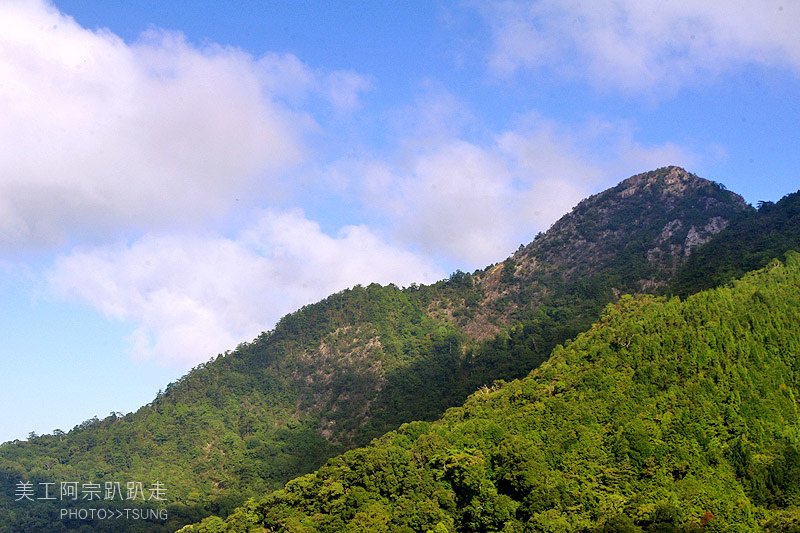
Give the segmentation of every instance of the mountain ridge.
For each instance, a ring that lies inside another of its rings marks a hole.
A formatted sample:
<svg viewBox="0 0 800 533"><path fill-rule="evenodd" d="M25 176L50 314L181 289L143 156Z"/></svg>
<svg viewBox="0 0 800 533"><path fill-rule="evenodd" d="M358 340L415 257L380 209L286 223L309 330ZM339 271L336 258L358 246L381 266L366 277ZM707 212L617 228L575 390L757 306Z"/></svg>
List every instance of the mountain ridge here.
<svg viewBox="0 0 800 533"><path fill-rule="evenodd" d="M500 284L500 278L534 286L523 291L528 304L541 305L554 285L572 282L583 287L604 288L612 292L613 298L625 293L653 292L667 285L667 280L687 258L693 248L708 241L737 217L752 210L738 194L730 192L718 183L700 177L676 166L668 166L631 176L613 187L583 200L530 243L517 251L503 263L503 270L498 266L485 270L479 281L490 286ZM472 326L472 330L498 332L485 323ZM487 307L504 295L495 292L484 302ZM596 279L598 272L614 270L610 279ZM580 282L579 277L589 278Z"/></svg>
<svg viewBox="0 0 800 533"><path fill-rule="evenodd" d="M731 225L723 229L714 240L696 250L676 274L671 287L671 291L682 296L701 290L726 283L748 271L763 267L772 259L782 257L787 249L800 249L800 191L786 195L777 202L760 202L758 210L748 212L734 220Z"/></svg>
<svg viewBox="0 0 800 533"><path fill-rule="evenodd" d="M272 331L192 370L137 413L88 422L64 435L47 435L30 442L0 446L0 476L4 480L6 505L0 499L0 517L6 523L42 522L46 508L14 509L10 504L14 483L22 479L46 480L92 474L101 480L123 475L146 478L156 475L174 488L168 529L212 514L225 514L247 496L279 487L287 480L321 465L328 458L367 441L411 420L432 420L485 384L522 377L548 357L553 347L590 326L604 306L624 292L639 291L643 279L655 279L653 287L661 287L674 270L671 262L648 261L648 251L658 248L663 229L678 219L682 226L669 237L684 243L692 227L705 229L716 216L730 221L748 210L739 196L674 166L638 175L582 202L541 237L504 261L472 274L457 272L434 285L403 288L374 285L350 288L283 317ZM560 270L585 261L586 249L598 259L563 275ZM720 225L715 223L706 232L711 233Z"/></svg>

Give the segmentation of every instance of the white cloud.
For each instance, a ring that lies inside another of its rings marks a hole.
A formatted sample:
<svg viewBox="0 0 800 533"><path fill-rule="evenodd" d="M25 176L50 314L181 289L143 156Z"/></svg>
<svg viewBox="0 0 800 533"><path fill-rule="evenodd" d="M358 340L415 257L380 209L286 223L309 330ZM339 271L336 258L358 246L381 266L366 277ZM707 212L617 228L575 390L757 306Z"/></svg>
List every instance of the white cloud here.
<svg viewBox="0 0 800 533"><path fill-rule="evenodd" d="M514 190L511 176L503 161L496 153L463 141L454 141L441 145L429 153L423 153L415 160L410 174L400 185L400 199L396 213L400 235L405 241L418 244L430 254L446 254L461 262L476 264L491 262L508 254L513 247L509 239L513 237L513 201Z"/></svg>
<svg viewBox="0 0 800 533"><path fill-rule="evenodd" d="M318 95L332 105L335 110L341 112L350 112L360 107L361 94L374 88L372 82L368 77L351 70L340 70L329 72L313 69L291 54L267 53L257 61L263 85L268 93L298 104L311 95Z"/></svg>
<svg viewBox="0 0 800 533"><path fill-rule="evenodd" d="M625 122L593 120L569 128L533 113L521 119L515 126L481 143L439 133L431 136L429 144L401 141L398 155L370 160L349 160L337 162L327 171L328 179L360 195L362 204L377 224L381 223L406 245L440 261L467 270L482 267L507 257L517 246L531 241L536 233L545 230L586 196L638 172L671 164L692 167L698 157L675 143L645 144L637 140L630 125Z"/></svg>
<svg viewBox="0 0 800 533"><path fill-rule="evenodd" d="M337 109L352 109L368 83L353 72L315 72L291 55L269 55L256 59L238 49L213 45L194 47L179 34L152 30L130 45L108 31L88 31L50 5L35 0L0 3L0 143L4 148L0 153L0 247L7 249L36 248L89 237L102 238L130 230L183 227L220 218L242 191L262 197L268 204L271 189L288 187L280 182L283 171L305 159L304 135L316 126L313 119L295 106L309 95L316 95Z"/></svg>
<svg viewBox="0 0 800 533"><path fill-rule="evenodd" d="M497 139L497 149L507 157L520 185L515 200L519 205L516 227L527 228L528 235L521 239L523 244L532 240L533 233L544 230L573 207L607 177L600 164L577 146L578 141L569 134L559 130L553 122L536 117L532 124L500 134Z"/></svg>
<svg viewBox="0 0 800 533"><path fill-rule="evenodd" d="M408 149L419 149L457 137L476 122L476 118L470 111L465 102L439 84L426 79L421 86L421 92L410 105L400 108L393 116L392 125L396 131L396 135L403 140L404 146Z"/></svg>
<svg viewBox="0 0 800 533"><path fill-rule="evenodd" d="M110 317L133 322L137 326L130 340L134 356L141 358L151 358L183 366L198 363L268 329L284 314L355 284L431 282L442 277L442 273L427 261L390 246L364 226L347 226L334 237L323 233L318 225L298 211L267 212L253 225L232 239L217 237L145 237L131 245L77 250L57 260L49 275L50 287L64 297L88 303Z"/></svg>
<svg viewBox="0 0 800 533"><path fill-rule="evenodd" d="M637 130L630 122L623 120L614 121L595 119L587 122L582 131L579 150L598 161L603 161L602 167L605 175L619 179L643 171L670 165L680 165L690 170L702 161L716 159L719 147L715 150L711 147L699 154L674 142L666 141L660 144L645 144L636 139Z"/></svg>
<svg viewBox="0 0 800 533"><path fill-rule="evenodd" d="M348 112L357 109L360 105L360 94L372 88L372 84L370 80L363 76L353 71L336 71L324 77L324 81L322 89L336 110Z"/></svg>
<svg viewBox="0 0 800 533"><path fill-rule="evenodd" d="M633 91L673 89L687 83L693 84L738 65L752 63L791 69L800 73L800 41L797 37L796 23L800 18L800 3L777 0L690 1L684 0L645 2L637 0L601 0L580 3L569 0L539 0L535 1L510 1L480 5L479 9L485 16L492 30L494 43L489 60L490 67L498 74L507 75L524 68L549 67L563 75L586 78L595 85Z"/></svg>
<svg viewBox="0 0 800 533"><path fill-rule="evenodd" d="M515 129L498 136L498 148L509 157L511 166L520 182L526 184L520 191L521 197L520 223L524 226L545 229L587 196L639 172L670 165L679 165L691 168L700 158L687 149L674 143L644 144L636 139L632 127L624 121L591 120L574 128L567 128L537 115L531 115Z"/></svg>

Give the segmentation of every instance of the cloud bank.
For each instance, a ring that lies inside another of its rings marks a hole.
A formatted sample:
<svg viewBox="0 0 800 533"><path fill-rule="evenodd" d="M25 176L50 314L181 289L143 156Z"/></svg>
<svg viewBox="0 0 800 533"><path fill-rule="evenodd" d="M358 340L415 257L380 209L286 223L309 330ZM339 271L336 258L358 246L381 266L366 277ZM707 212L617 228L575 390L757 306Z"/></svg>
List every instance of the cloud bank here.
<svg viewBox="0 0 800 533"><path fill-rule="evenodd" d="M494 44L488 58L490 69L504 77L523 69L549 68L560 75L586 80L598 87L620 89L630 92L673 90L687 84L694 84L740 65L756 64L789 69L800 73L800 41L797 37L796 23L800 18L800 3L777 0L734 0L725 2L680 0L645 2L634 0L601 0L580 3L569 0L539 0L535 1L508 1L478 5L490 27Z"/></svg>
<svg viewBox="0 0 800 533"><path fill-rule="evenodd" d="M136 358L163 360L184 366L190 366L254 337L285 314L330 294L357 284L431 282L443 276L442 272L430 262L388 245L365 226L346 226L335 236L325 234L315 222L308 220L298 209L284 212L266 212L252 225L244 229L234 238L187 236L146 237L130 245L118 245L74 251L58 259L49 274L49 284L62 296L86 302L110 317L138 324L130 339Z"/></svg>
<svg viewBox="0 0 800 533"><path fill-rule="evenodd" d="M6 250L50 247L85 238L100 240L125 232L190 226L221 218L241 193L269 196L270 191L287 187L280 183L285 170L308 158L303 136L316 127L312 118L295 104L310 94L317 94L337 109L357 108L359 95L370 83L353 72L316 72L291 55L270 54L256 59L238 49L216 45L192 46L181 34L152 29L130 45L108 31L88 31L46 3L31 1L0 3L0 144L5 147L0 154L0 247Z"/></svg>
<svg viewBox="0 0 800 533"><path fill-rule="evenodd" d="M484 142L469 140L457 131L437 131L432 133L424 111L421 115L422 136L410 127L410 140L399 142L395 153L389 157L338 161L331 165L326 174L341 187L348 187L360 196L360 202L378 214L374 219L397 241L430 257L465 270L480 268L503 259L520 245L530 242L536 233L544 230L588 195L642 169L678 164L690 167L700 156L674 143L644 144L636 140L631 126L623 121L591 120L568 127L537 114L522 117L514 127L492 135ZM444 108L425 102L420 109ZM453 124L444 114L441 123Z"/></svg>

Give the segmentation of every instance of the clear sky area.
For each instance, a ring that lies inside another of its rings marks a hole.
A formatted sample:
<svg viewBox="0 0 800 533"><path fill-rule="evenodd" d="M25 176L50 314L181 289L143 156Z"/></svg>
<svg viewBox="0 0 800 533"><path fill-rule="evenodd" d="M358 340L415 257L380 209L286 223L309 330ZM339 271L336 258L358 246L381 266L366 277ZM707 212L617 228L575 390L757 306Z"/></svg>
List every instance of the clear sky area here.
<svg viewBox="0 0 800 533"><path fill-rule="evenodd" d="M281 315L358 283L432 283L457 269L473 271L504 259L584 198L637 173L674 163L743 195L748 202L775 201L800 187L800 2L784 0L677 2L631 0L462 1L162 1L11 0L0 2L0 398L0 442L71 428L92 417L136 410L189 369L272 328Z"/></svg>

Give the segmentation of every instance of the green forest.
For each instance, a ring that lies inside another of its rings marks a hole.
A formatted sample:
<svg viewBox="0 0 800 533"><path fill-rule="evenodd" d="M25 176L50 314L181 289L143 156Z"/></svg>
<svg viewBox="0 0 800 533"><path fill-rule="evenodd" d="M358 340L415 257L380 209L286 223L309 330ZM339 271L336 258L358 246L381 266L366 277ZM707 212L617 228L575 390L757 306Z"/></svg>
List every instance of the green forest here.
<svg viewBox="0 0 800 533"><path fill-rule="evenodd" d="M369 447L353 450L331 460L314 473L290 481L285 487L238 509L226 521L213 517L183 529L182 533L230 530L305 531L712 531L800 531L800 305L800 253L788 253L785 265L777 261L729 286L699 293L686 299L644 296L625 297L605 310L601 319L575 340L555 349L550 359L524 379L483 388L471 395L462 407L449 409L440 421L411 423L374 441Z"/></svg>

